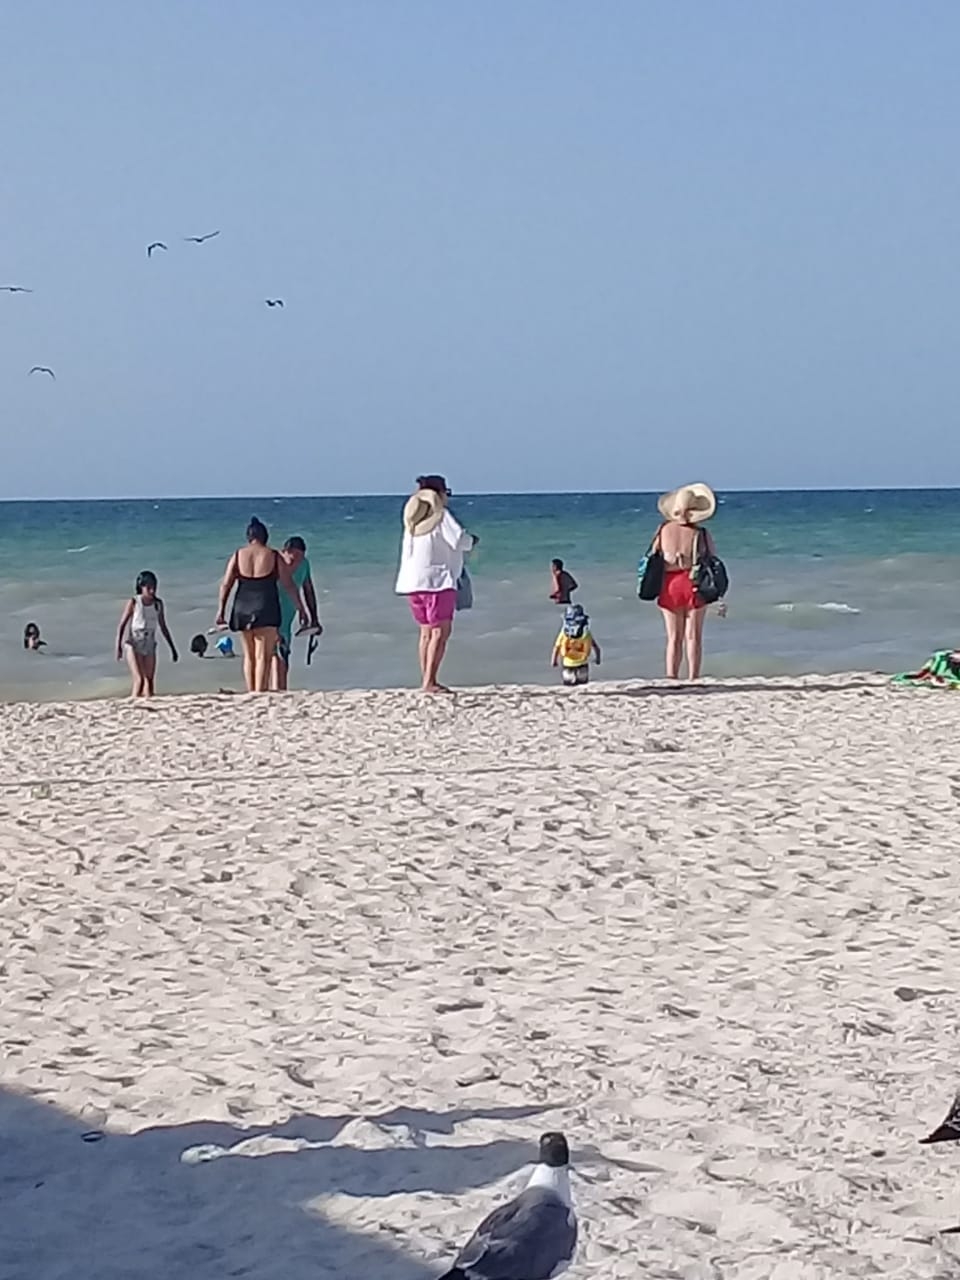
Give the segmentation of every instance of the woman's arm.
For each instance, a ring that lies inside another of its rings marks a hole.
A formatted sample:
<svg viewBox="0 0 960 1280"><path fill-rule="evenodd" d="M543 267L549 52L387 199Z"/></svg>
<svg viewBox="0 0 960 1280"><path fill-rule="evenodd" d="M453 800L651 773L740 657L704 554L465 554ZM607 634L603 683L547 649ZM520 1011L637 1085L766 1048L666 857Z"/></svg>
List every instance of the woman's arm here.
<svg viewBox="0 0 960 1280"><path fill-rule="evenodd" d="M443 538L454 551L469 552L479 540L476 536L466 532L449 511L445 511L441 522L440 529Z"/></svg>
<svg viewBox="0 0 960 1280"><path fill-rule="evenodd" d="M308 626L307 615L300 594L293 580L289 565L279 553L275 553L275 557L278 576L280 583L297 610L301 626Z"/></svg>
<svg viewBox="0 0 960 1280"><path fill-rule="evenodd" d="M592 647L595 657L597 665L601 665L602 659L601 650L599 644L592 637Z"/></svg>
<svg viewBox="0 0 960 1280"><path fill-rule="evenodd" d="M309 618L310 626L319 628L320 624L318 614L318 604L315 589L312 579L312 575L309 571L303 583L303 595Z"/></svg>
<svg viewBox="0 0 960 1280"><path fill-rule="evenodd" d="M123 656L123 643L125 631L133 613L134 607L134 600L128 599L122 612L118 627L116 642L116 656L119 661Z"/></svg>
<svg viewBox="0 0 960 1280"><path fill-rule="evenodd" d="M218 611L216 622L216 626L223 626L226 622L226 608L230 593L238 577L238 553L234 552L227 564L224 576L222 580L219 594Z"/></svg>
<svg viewBox="0 0 960 1280"><path fill-rule="evenodd" d="M160 629L171 650L172 662L178 662L178 653L167 624L164 607L162 602L158 597L157 601L158 611L158 621Z"/></svg>

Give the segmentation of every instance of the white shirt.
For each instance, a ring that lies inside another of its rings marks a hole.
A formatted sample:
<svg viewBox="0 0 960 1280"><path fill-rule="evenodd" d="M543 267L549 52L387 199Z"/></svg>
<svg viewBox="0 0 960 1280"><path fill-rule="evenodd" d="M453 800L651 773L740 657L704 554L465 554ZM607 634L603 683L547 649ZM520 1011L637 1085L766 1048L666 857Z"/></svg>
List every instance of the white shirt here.
<svg viewBox="0 0 960 1280"><path fill-rule="evenodd" d="M462 573L464 552L471 550L474 544L474 537L465 531L451 514L445 510L441 522L430 533L415 537L405 530L402 541L400 565L395 589L398 594L410 594L418 592L437 592L455 588Z"/></svg>
<svg viewBox="0 0 960 1280"><path fill-rule="evenodd" d="M156 600L150 605L145 605L142 599L138 596L134 602L134 608L130 623L130 632L132 636L155 641L159 618L159 609Z"/></svg>

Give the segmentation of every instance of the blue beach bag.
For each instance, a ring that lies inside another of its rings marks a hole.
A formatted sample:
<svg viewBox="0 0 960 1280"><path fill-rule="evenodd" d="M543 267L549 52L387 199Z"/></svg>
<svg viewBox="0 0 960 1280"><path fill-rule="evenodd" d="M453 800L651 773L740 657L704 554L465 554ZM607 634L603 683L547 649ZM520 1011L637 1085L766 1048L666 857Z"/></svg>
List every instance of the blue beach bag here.
<svg viewBox="0 0 960 1280"><path fill-rule="evenodd" d="M456 585L456 612L472 609L474 601L472 581L465 566Z"/></svg>

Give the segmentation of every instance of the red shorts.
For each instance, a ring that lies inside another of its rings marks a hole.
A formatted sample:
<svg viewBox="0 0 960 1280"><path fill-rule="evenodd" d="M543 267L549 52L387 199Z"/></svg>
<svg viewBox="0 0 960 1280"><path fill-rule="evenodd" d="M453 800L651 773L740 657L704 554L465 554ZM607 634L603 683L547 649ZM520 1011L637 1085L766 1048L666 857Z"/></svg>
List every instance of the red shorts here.
<svg viewBox="0 0 960 1280"><path fill-rule="evenodd" d="M661 589L657 602L660 608L670 611L687 611L701 609L704 605L697 595L688 569L674 569L665 572Z"/></svg>
<svg viewBox="0 0 960 1280"><path fill-rule="evenodd" d="M453 621L456 607L457 592L454 587L436 592L424 591L411 593L408 598L413 619L421 626L436 627Z"/></svg>

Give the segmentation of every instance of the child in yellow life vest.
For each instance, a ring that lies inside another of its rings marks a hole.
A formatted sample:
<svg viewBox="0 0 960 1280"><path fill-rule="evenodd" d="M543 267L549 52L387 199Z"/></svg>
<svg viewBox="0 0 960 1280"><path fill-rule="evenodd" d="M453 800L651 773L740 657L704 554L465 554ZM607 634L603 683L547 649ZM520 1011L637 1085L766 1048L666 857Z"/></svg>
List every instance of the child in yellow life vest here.
<svg viewBox="0 0 960 1280"><path fill-rule="evenodd" d="M601 651L589 628L589 619L581 605L573 604L566 607L563 625L554 647L552 661L554 668L562 662L562 683L567 686L587 685L589 679L589 664L591 656L595 654L596 664L601 664Z"/></svg>

